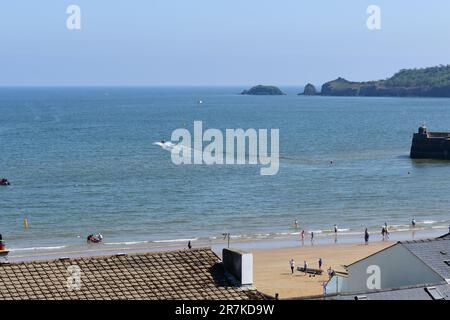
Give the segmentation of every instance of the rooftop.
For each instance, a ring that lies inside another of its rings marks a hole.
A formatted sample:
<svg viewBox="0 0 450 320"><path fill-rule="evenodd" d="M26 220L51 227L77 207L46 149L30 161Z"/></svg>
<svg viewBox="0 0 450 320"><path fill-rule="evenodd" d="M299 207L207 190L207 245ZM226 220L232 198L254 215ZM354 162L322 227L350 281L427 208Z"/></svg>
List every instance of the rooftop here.
<svg viewBox="0 0 450 320"><path fill-rule="evenodd" d="M437 273L444 279L450 279L450 238L446 237L441 237L434 239L411 241L404 241L399 243L403 246Z"/></svg>
<svg viewBox="0 0 450 320"><path fill-rule="evenodd" d="M406 241L399 241L391 246L350 264L349 266L353 265L368 258L378 254L383 251L389 250L392 247L399 245L403 246L440 276L445 280L450 278L450 233L436 238Z"/></svg>
<svg viewBox="0 0 450 320"><path fill-rule="evenodd" d="M341 300L450 300L450 284L440 284L442 285L426 286L422 286L399 288L384 290L380 290L361 293L354 293L331 295L320 297L310 297L309 299Z"/></svg>
<svg viewBox="0 0 450 320"><path fill-rule="evenodd" d="M253 289L238 288L225 271L219 258L211 249L184 250L168 252L90 257L33 262L10 263L0 264L0 299L150 299L235 299L239 300L258 299L267 299L268 297ZM80 286L78 290L68 285L68 278L75 275L67 270L71 266L78 266L80 270Z"/></svg>
<svg viewBox="0 0 450 320"><path fill-rule="evenodd" d="M450 232L448 233L443 235L437 238L440 239L450 239Z"/></svg>

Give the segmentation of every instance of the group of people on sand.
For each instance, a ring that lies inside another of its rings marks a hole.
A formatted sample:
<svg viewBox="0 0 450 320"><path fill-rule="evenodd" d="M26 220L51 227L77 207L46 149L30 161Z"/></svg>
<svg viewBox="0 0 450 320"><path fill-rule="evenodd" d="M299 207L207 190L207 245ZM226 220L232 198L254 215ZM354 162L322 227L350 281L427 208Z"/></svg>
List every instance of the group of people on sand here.
<svg viewBox="0 0 450 320"><path fill-rule="evenodd" d="M294 274L295 268L295 261L292 257L289 261L290 268L291 270L291 274ZM309 267L308 263L305 259L304 261L303 266L303 271L305 275L307 275L309 270L310 270ZM318 269L321 270L322 270L323 263L323 259L319 257L318 262ZM330 266L329 270L328 270L328 274L330 274L330 270L332 270Z"/></svg>
<svg viewBox="0 0 450 320"><path fill-rule="evenodd" d="M390 234L387 222L386 221L382 227L381 233L383 240L389 240L389 236ZM370 234L369 233L368 228L365 228L364 233L364 238L365 244L369 243ZM295 262L292 257L289 261L291 270L291 274L293 274L295 269ZM304 262L303 270L307 275L308 271L308 264L306 260ZM331 267L326 271L330 277L334 275L334 271ZM336 224L332 228L336 237L339 230ZM323 262L322 258L319 258L318 263L320 271L322 269ZM300 233L301 240L304 241L305 232L303 229ZM299 227L298 220L294 220L294 226L297 230ZM416 226L416 222L415 219L412 219L411 224L412 228ZM311 242L314 238L314 233L315 232L311 231ZM449 229L450 232L450 226Z"/></svg>
<svg viewBox="0 0 450 320"><path fill-rule="evenodd" d="M385 222L381 230L382 240L389 240L390 233L389 230L387 222ZM367 228L366 227L364 235L365 243L368 244L369 240L369 233ZM416 220L413 218L411 221L411 225L414 229L416 226Z"/></svg>
<svg viewBox="0 0 450 320"><path fill-rule="evenodd" d="M389 240L390 233L389 231L387 222L385 222L384 225L381 230L382 239L385 240ZM364 235L364 240L366 244L368 244L370 236L368 229L369 228L365 228ZM336 224L334 224L333 229L334 234L336 239L339 230ZM299 229L299 224L298 220L294 220L293 224L295 229ZM305 236L305 230L301 230L300 235L301 240L303 241ZM416 226L416 220L413 218L411 221L411 225L414 229ZM314 239L314 232L312 231L310 232L311 240L312 242Z"/></svg>
<svg viewBox="0 0 450 320"><path fill-rule="evenodd" d="M300 233L300 237L302 241L304 240L305 236L305 231L303 228ZM293 225L295 229L299 229L299 224L298 220L294 220L294 221ZM333 229L335 236L337 236L338 230L338 228L336 224L334 224ZM310 231L310 237L311 241L314 241L314 231Z"/></svg>
<svg viewBox="0 0 450 320"><path fill-rule="evenodd" d="M386 221L384 226L382 226L382 230L381 233L383 241L389 239L389 233L387 224ZM368 228L365 228L364 234L364 238L365 244L368 244L369 242L370 235L368 231Z"/></svg>

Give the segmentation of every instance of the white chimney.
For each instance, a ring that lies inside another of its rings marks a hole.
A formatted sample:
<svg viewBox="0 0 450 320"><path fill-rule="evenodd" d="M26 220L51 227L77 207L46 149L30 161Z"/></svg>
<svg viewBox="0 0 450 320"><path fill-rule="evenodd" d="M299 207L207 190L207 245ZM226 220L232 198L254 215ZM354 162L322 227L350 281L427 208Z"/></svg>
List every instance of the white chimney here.
<svg viewBox="0 0 450 320"><path fill-rule="evenodd" d="M241 286L252 286L253 282L253 257L252 253L246 252L240 250L234 249L224 248L222 252L222 260L225 268L227 272L234 276Z"/></svg>

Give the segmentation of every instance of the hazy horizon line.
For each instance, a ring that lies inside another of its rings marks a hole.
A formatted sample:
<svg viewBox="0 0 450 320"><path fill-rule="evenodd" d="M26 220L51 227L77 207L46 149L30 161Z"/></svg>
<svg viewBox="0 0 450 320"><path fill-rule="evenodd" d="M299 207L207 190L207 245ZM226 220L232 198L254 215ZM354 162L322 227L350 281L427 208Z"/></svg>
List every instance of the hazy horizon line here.
<svg viewBox="0 0 450 320"><path fill-rule="evenodd" d="M233 84L10 84L4 85L0 84L0 88L15 88L20 87L35 88L39 88L51 87L55 88L60 87L136 87L196 87L245 87L245 88L257 85L270 85L280 87L296 87L303 88L309 83L313 84L316 88L320 88L325 83L341 78L347 79L345 76L342 75L329 78L333 78L325 81L321 81L321 84L314 83L310 81L307 81L303 84L278 84L275 82L262 82L250 84L241 83ZM440 64L415 67L406 67L398 68L396 72L386 77L377 79L367 80L348 80L354 82L383 81L391 77L396 73L402 70L415 69L423 69L444 66L449 66L450 64Z"/></svg>
<svg viewBox="0 0 450 320"><path fill-rule="evenodd" d="M0 85L0 88L69 88L71 87L90 88L114 87L123 88L127 87L134 88L165 87L230 87L250 87L258 85L271 85L281 87L292 87L290 88L299 87L304 87L307 85L284 84L280 84L266 83L268 84L261 83L256 84L74 84L62 85L48 84L30 85L26 84L14 85Z"/></svg>

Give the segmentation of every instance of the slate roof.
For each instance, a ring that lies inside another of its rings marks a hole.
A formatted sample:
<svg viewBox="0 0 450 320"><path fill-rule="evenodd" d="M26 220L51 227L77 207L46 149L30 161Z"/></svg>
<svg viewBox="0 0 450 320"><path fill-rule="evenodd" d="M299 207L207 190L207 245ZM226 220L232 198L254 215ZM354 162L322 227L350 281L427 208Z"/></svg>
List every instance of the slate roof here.
<svg viewBox="0 0 450 320"><path fill-rule="evenodd" d="M441 298L441 300L450 300L450 284L440 284L442 285L430 286L426 286L402 288L374 291L370 292L366 292L358 294L353 293L351 294L341 294L334 296L330 296L324 298L330 300L356 300L360 299L373 300L435 300ZM434 290L437 294L433 293Z"/></svg>
<svg viewBox="0 0 450 320"><path fill-rule="evenodd" d="M291 300L450 300L450 284L440 284L438 285L423 285L389 289L385 289L358 293L345 293L322 295L295 298Z"/></svg>
<svg viewBox="0 0 450 320"><path fill-rule="evenodd" d="M267 299L268 297L253 289L245 289L234 286L233 280L228 277L217 255L209 249L195 249L168 252L90 257L45 261L10 263L0 264L0 299L145 299L236 299L240 300L255 299ZM71 290L68 285L68 279L71 275L68 271L68 267L74 265L80 267L81 273L81 285L79 290Z"/></svg>
<svg viewBox="0 0 450 320"><path fill-rule="evenodd" d="M392 245L361 259L354 262L347 266L346 267L353 265L368 258L378 254L383 251L388 250L393 247L399 245L403 246L419 259L422 261L438 274L443 280L450 279L450 233L449 233L437 238L407 241L400 241Z"/></svg>
<svg viewBox="0 0 450 320"><path fill-rule="evenodd" d="M444 279L450 279L450 238L444 237L440 237L440 238L424 240L407 241L399 242L407 249L416 256L437 273Z"/></svg>

